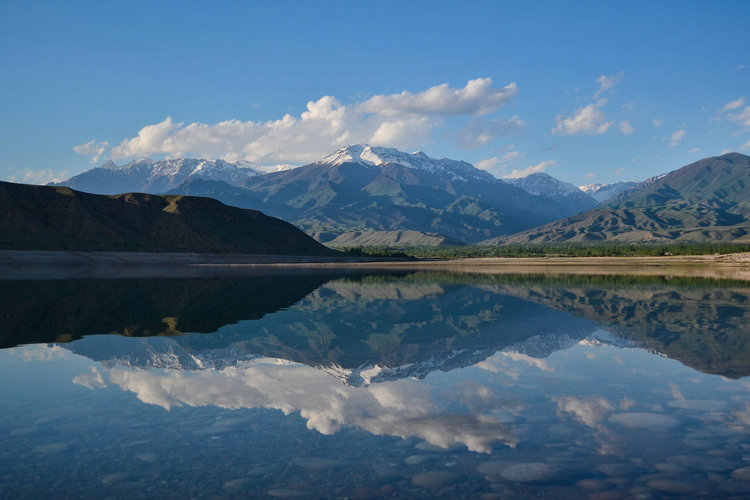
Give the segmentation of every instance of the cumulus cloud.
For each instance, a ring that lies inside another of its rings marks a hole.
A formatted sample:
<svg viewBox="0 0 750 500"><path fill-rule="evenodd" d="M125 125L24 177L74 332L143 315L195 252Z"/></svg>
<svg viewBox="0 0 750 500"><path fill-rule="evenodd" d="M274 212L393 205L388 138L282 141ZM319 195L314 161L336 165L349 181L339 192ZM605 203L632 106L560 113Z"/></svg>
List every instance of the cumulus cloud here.
<svg viewBox="0 0 750 500"><path fill-rule="evenodd" d="M613 409L612 404L604 398L591 396L589 397L580 397L569 396L554 399L557 404L557 413L561 416L567 413L584 425L600 430L604 427L602 423L608 411Z"/></svg>
<svg viewBox="0 0 750 500"><path fill-rule="evenodd" d="M737 99L729 102L722 107L718 112L722 113L735 110L741 107L744 103L744 97L740 97Z"/></svg>
<svg viewBox="0 0 750 500"><path fill-rule="evenodd" d="M101 388L106 388L107 385L103 379L102 375L96 366L90 368L90 373L85 373L76 375L73 379L72 382L76 384L90 389Z"/></svg>
<svg viewBox="0 0 750 500"><path fill-rule="evenodd" d="M732 114L728 115L729 120L735 123L737 123L744 127L750 127L750 106L746 106L740 113Z"/></svg>
<svg viewBox="0 0 750 500"><path fill-rule="evenodd" d="M541 172L545 170L549 166L555 164L555 160L546 160L548 161L543 161L535 165L527 167L523 169L515 169L509 174L502 177L504 178L520 178L525 177L531 174Z"/></svg>
<svg viewBox="0 0 750 500"><path fill-rule="evenodd" d="M670 137L669 147L672 148L676 147L681 141L684 136L685 132L684 128L679 130L675 131Z"/></svg>
<svg viewBox="0 0 750 500"><path fill-rule="evenodd" d="M621 121L619 124L619 128L622 134L627 135L633 133L635 130L629 122L630 121Z"/></svg>
<svg viewBox="0 0 750 500"><path fill-rule="evenodd" d="M495 141L501 137L519 133L523 129L524 123L518 116L514 116L507 120L499 119L494 119L474 118L463 128L458 133L457 137L459 146L464 149L475 149Z"/></svg>
<svg viewBox="0 0 750 500"><path fill-rule="evenodd" d="M399 94L374 96L358 106L364 112L387 116L395 116L403 114L425 114L454 116L461 115L483 115L495 111L518 95L518 88L516 84L512 83L500 89L492 88L492 78L480 78L469 81L463 89L453 89L446 83L432 87L422 92L416 94L405 91Z"/></svg>
<svg viewBox="0 0 750 500"><path fill-rule="evenodd" d="M518 86L514 83L495 89L490 78L470 80L464 88L452 88L447 84L438 85L418 93L406 92L389 95L376 95L362 102L347 105L330 95L307 103L306 110L298 116L286 115L278 119L264 122L228 120L214 124L175 122L170 116L158 123L145 126L133 137L125 139L110 150L113 159L159 155L172 156L200 156L234 161L244 159L260 165L299 164L317 160L339 147L355 143L363 143L407 149L428 143L437 129L450 117L463 116L472 118L465 130L456 136L465 146L476 147L487 143L502 135L515 132L523 123L515 116L507 120L478 118L496 111L518 94ZM77 153L94 156L96 162L105 152L109 144L93 140L74 148Z"/></svg>
<svg viewBox="0 0 750 500"><path fill-rule="evenodd" d="M496 156L479 161L475 163L475 167L489 172L495 175L506 168L505 164L511 160L519 158L523 156L521 152L513 150L507 152L501 156Z"/></svg>
<svg viewBox="0 0 750 500"><path fill-rule="evenodd" d="M345 426L355 426L373 434L420 438L444 449L460 443L475 452L490 452L493 444L498 442L513 446L519 441L506 426L490 415L474 415L452 412L434 400L433 389L422 382L406 379L358 387L345 385L324 371L303 365L272 359L259 359L219 370L205 370L194 372L175 370L154 371L125 368L106 369L107 378L111 384L136 394L141 401L168 409L177 406L215 406L228 409L251 408L266 408L279 410L287 414L298 412L307 422L307 428L329 436ZM105 382L86 374L78 379L78 383L101 388ZM492 407L501 408L505 405L498 396Z"/></svg>
<svg viewBox="0 0 750 500"><path fill-rule="evenodd" d="M621 79L625 75L622 71L617 74L612 76L601 75L596 81L600 86L594 95L595 100L600 95L616 85Z"/></svg>
<svg viewBox="0 0 750 500"><path fill-rule="evenodd" d="M96 140L92 140L84 144L72 147L77 154L85 156L92 156L91 162L96 164L109 147L109 143L106 141L97 142Z"/></svg>
<svg viewBox="0 0 750 500"><path fill-rule="evenodd" d="M613 121L607 121L606 117L601 109L606 103L606 99L599 99L599 100L576 110L573 114L568 117L563 117L561 114L556 117L557 126L552 131L553 134L567 135L573 135L581 133L592 135L606 133L614 123Z"/></svg>
<svg viewBox="0 0 750 500"><path fill-rule="evenodd" d="M622 79L624 71L612 76L602 75L595 81L600 85L593 97L593 102L578 109L567 117L559 114L556 118L557 126L550 131L554 134L566 135L585 134L592 135L606 133L613 125L615 121L608 121L602 109L608 102L607 98L601 96L613 87ZM620 128L623 134L630 134L634 130L627 121L620 123ZM627 105L632 107L632 102Z"/></svg>

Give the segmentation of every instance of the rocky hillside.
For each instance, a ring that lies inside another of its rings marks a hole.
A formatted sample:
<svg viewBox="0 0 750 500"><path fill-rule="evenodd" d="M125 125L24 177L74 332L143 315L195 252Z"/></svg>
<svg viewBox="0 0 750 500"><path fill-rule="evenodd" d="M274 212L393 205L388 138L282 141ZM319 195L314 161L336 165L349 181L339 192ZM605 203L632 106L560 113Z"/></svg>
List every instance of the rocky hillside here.
<svg viewBox="0 0 750 500"><path fill-rule="evenodd" d="M163 196L135 193L107 196L79 192L66 187L38 186L0 182L0 250L54 250L164 252L328 255L334 252L321 245L290 224L255 211L231 207L213 199L178 195Z"/></svg>
<svg viewBox="0 0 750 500"><path fill-rule="evenodd" d="M663 242L674 241L705 242L709 241L750 242L750 157L737 153L730 153L721 156L706 158L664 175L645 182L619 195L597 208L510 236L488 240L487 244L595 241L645 242Z"/></svg>

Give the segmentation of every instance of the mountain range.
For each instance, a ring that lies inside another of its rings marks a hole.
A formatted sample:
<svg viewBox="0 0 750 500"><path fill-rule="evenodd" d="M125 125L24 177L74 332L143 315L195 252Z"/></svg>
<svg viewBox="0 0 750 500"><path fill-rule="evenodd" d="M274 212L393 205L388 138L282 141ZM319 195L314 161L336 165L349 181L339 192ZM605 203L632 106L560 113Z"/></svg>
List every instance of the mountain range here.
<svg viewBox="0 0 750 500"><path fill-rule="evenodd" d="M597 208L510 236L497 238L490 243L524 243L596 241L656 242L679 241L702 242L720 241L731 242L750 242L750 157L737 153L729 153L721 156L706 158L661 176L652 178L622 192Z"/></svg>
<svg viewBox="0 0 750 500"><path fill-rule="evenodd" d="M466 162L447 159L433 159L421 152L406 153L390 148L353 145L338 150L321 160L299 168L263 174L245 164L178 159L158 162L139 160L117 167L109 163L71 178L60 184L99 193L116 194L124 189L154 193L184 194L213 197L229 205L257 210L290 221L320 241L327 242L345 233L404 230L434 234L463 242L475 243L499 235L509 235L596 206L596 202L575 188L545 175L534 179L534 192L498 179Z"/></svg>
<svg viewBox="0 0 750 500"><path fill-rule="evenodd" d="M330 255L336 253L323 246L289 223L265 215L260 212L228 206L214 199L179 195L160 196L141 193L130 193L106 196L80 192L66 187L38 186L0 182L0 250L46 250L164 252L311 255Z"/></svg>
<svg viewBox="0 0 750 500"><path fill-rule="evenodd" d="M287 220L318 240L332 246L368 246L441 245L600 241L655 242L672 241L746 241L750 232L750 158L737 152L705 159L669 173L640 182L631 181L608 184L593 184L577 187L540 172L518 179L498 179L464 161L431 158L422 152L406 153L391 148L351 145L306 166L264 174L248 163L182 159L158 161L137 160L118 167L110 162L64 181L63 185L107 194L128 190L211 197L233 206L254 209Z"/></svg>
<svg viewBox="0 0 750 500"><path fill-rule="evenodd" d="M86 336L86 341L71 344L72 350L91 357L133 366L191 369L221 368L252 357L267 357L307 364L345 377L347 383L356 384L363 367L380 366L380 372L371 374L373 380L424 376L432 370L447 370L477 363L497 351L507 349L540 359L593 335L605 343L647 348L701 371L735 378L750 375L746 343L750 313L747 283L658 277L483 275L416 273L361 275L333 273L125 280L7 280L0 289L0 319L6 327L0 334L0 346L7 347L30 342L69 342ZM116 359L98 349L112 333L128 337L150 337L155 340L122 343ZM600 328L612 333L605 339Z"/></svg>

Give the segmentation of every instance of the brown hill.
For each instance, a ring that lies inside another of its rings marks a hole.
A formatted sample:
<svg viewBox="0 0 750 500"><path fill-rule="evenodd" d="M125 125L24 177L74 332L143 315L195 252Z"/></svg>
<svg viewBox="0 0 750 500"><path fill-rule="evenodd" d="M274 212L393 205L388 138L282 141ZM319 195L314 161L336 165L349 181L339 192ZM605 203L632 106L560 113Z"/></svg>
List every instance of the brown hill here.
<svg viewBox="0 0 750 500"><path fill-rule="evenodd" d="M0 182L0 250L51 250L222 253L303 255L332 255L336 253L323 246L289 223L267 216L260 212L228 206L209 198L174 195L161 196L139 193L129 193L109 196L84 193L65 187L38 186Z"/></svg>
<svg viewBox="0 0 750 500"><path fill-rule="evenodd" d="M706 158L639 185L597 208L509 236L486 240L483 244L609 241L630 242L667 242L671 241L702 242L722 241L729 242L750 242L750 157L737 153L730 153L721 156Z"/></svg>

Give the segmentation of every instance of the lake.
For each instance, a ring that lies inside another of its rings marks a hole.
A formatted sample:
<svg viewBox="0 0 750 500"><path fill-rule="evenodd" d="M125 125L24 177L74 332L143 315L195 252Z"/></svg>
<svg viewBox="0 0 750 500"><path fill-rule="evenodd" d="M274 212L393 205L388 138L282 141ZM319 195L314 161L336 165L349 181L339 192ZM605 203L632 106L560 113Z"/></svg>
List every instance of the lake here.
<svg viewBox="0 0 750 500"><path fill-rule="evenodd" d="M651 276L480 275L432 272L281 271L236 274L104 279L89 277L0 280L0 498L234 498L255 497L288 498L609 498L750 497L750 282Z"/></svg>

